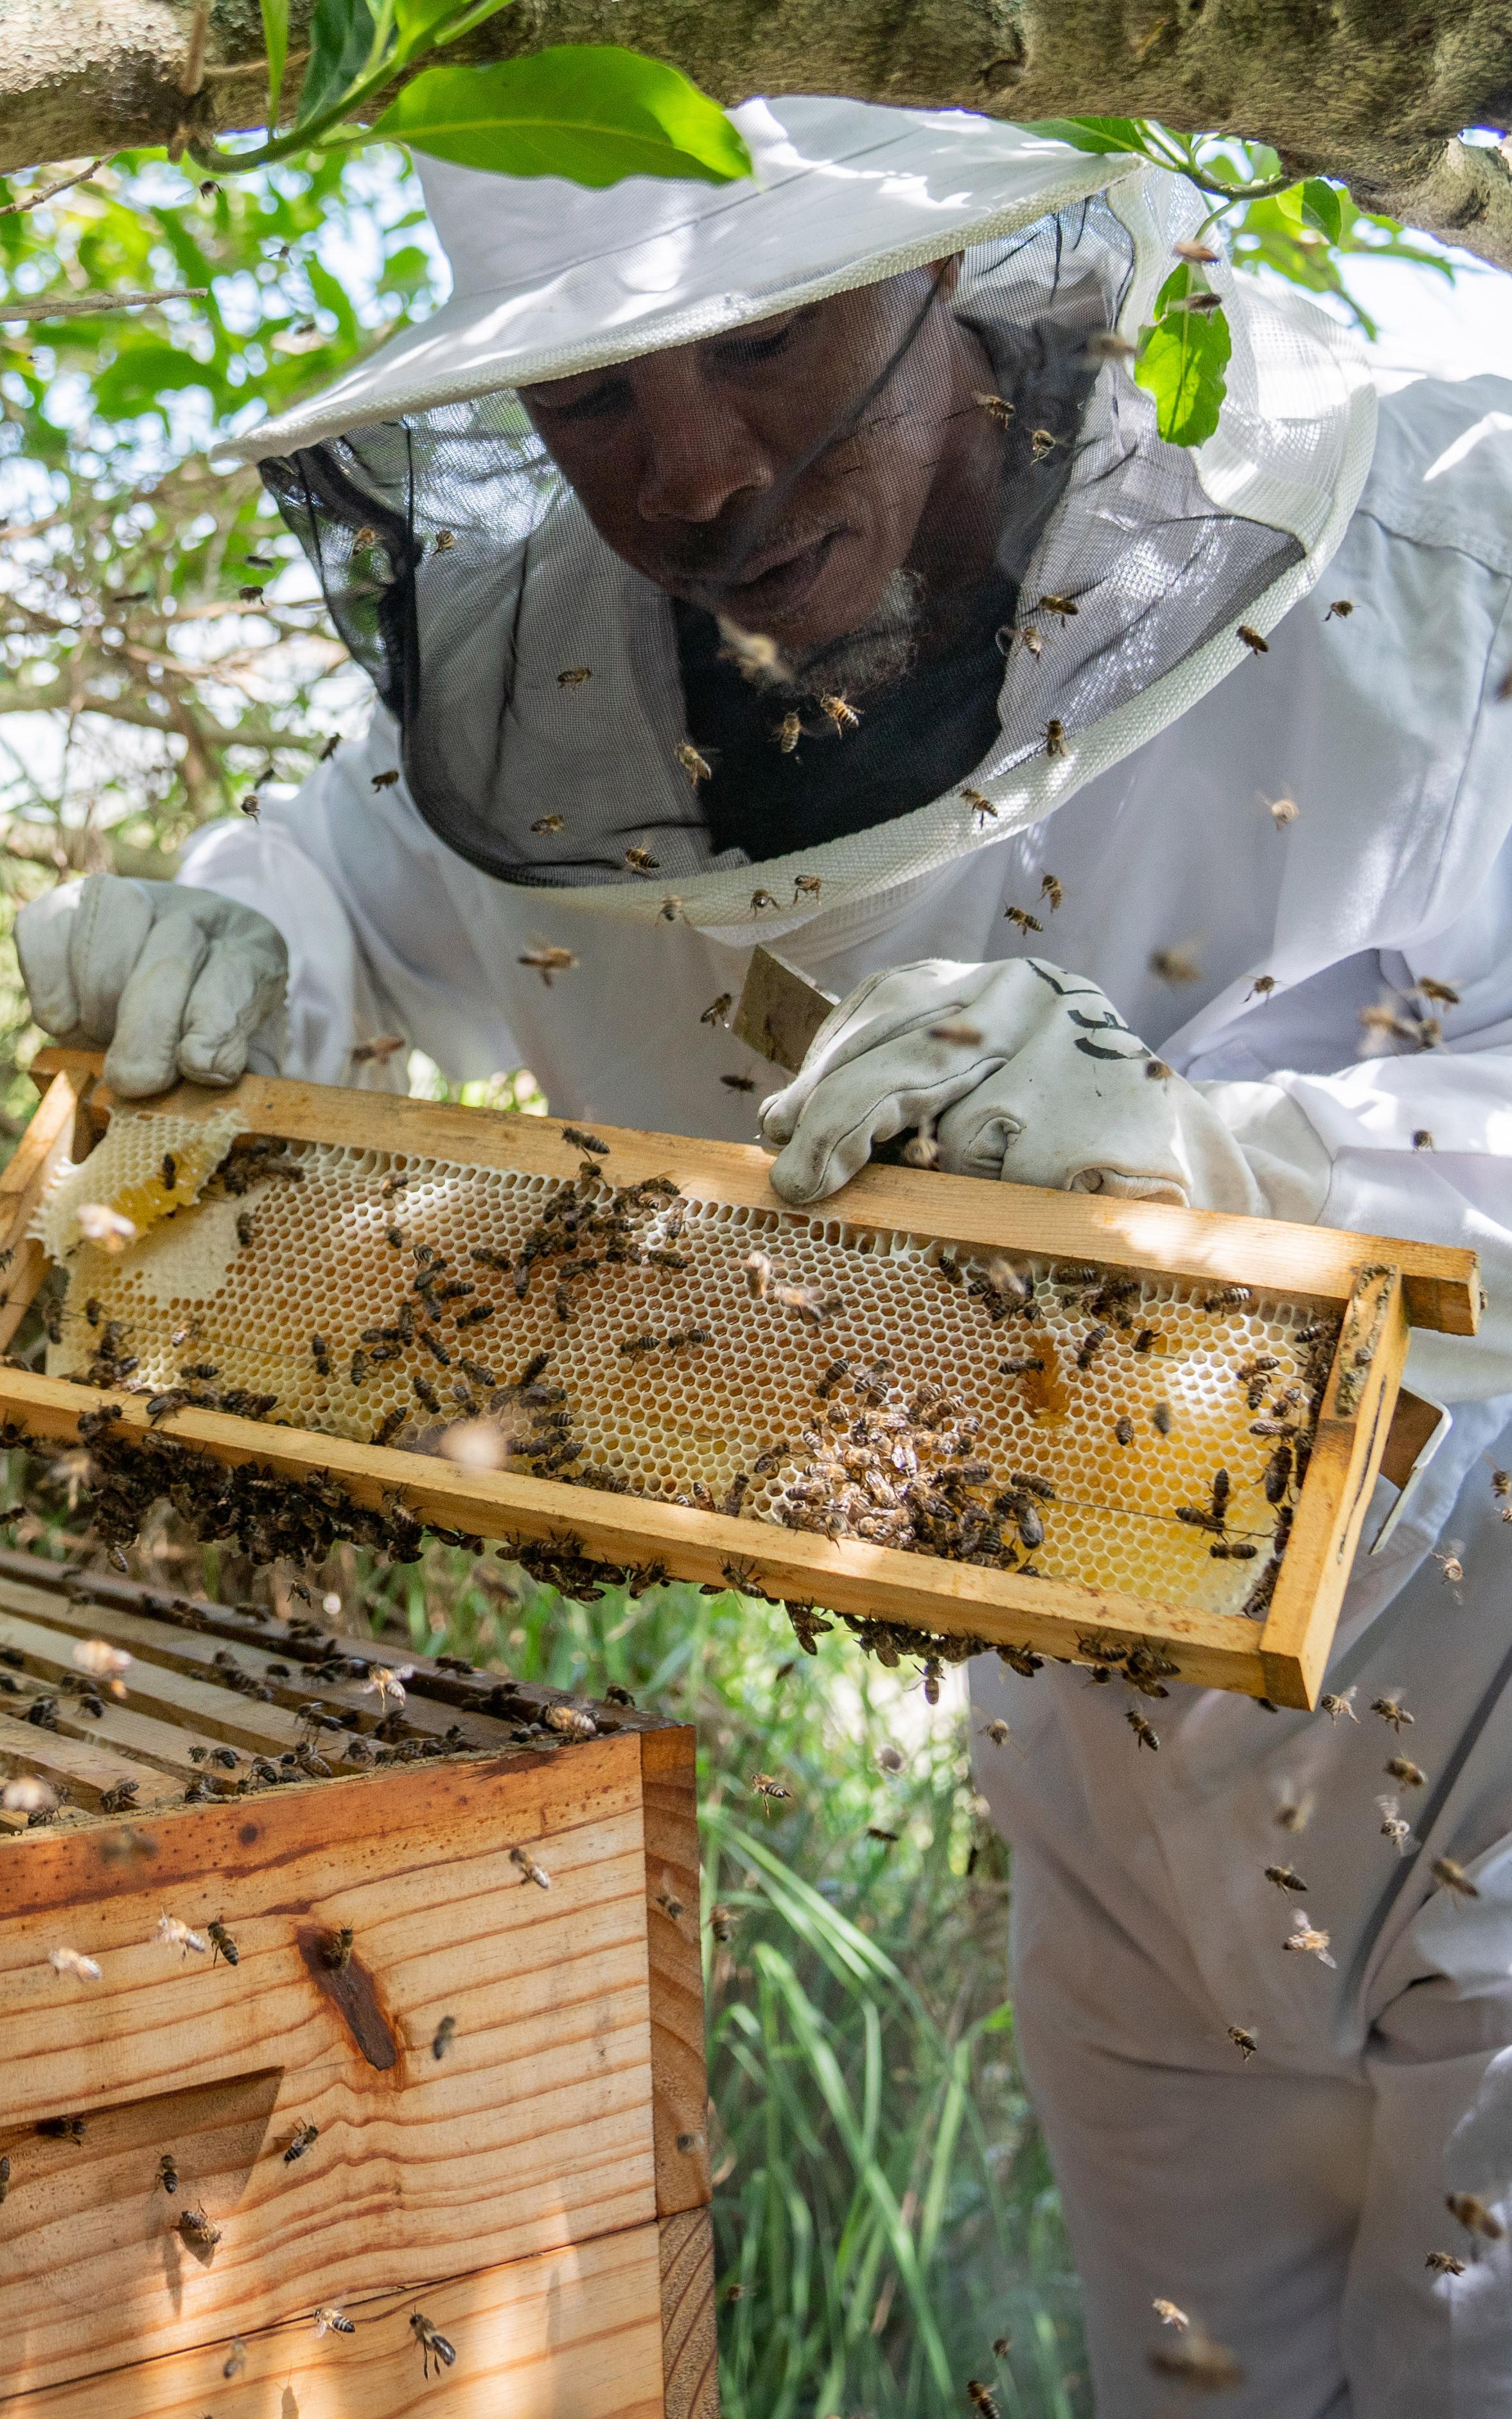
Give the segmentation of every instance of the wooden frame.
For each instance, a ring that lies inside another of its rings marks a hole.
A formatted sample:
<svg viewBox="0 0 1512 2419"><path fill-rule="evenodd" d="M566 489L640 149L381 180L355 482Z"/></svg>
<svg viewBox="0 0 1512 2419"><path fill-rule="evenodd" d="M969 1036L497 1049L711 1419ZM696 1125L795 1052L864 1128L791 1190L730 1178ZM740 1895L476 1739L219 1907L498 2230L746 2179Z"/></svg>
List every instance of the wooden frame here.
<svg viewBox="0 0 1512 2419"><path fill-rule="evenodd" d="M1345 1318L1280 1581L1264 1626L1239 1615L1188 1610L1096 1586L1006 1573L505 1472L465 1472L441 1460L198 1410L176 1413L170 1432L226 1463L254 1461L280 1474L324 1469L367 1506L397 1487L425 1520L494 1536L571 1531L593 1557L625 1565L659 1558L676 1576L715 1583L733 1562L753 1568L752 1585L770 1595L950 1635L1089 1660L1106 1641L1149 1642L1177 1661L1180 1678L1304 1707L1314 1703L1367 1500L1386 1445L1410 1325L1473 1334L1482 1301L1473 1254L1402 1240L871 1165L825 1205L846 1226L927 1235L957 1244L1265 1290ZM250 1132L568 1177L580 1157L555 1121L248 1075L234 1095ZM666 1172L704 1198L791 1214L768 1185L769 1158L758 1148L603 1128L625 1180ZM55 1050L40 1053L33 1072L50 1088L6 1179L17 1208L8 1241L22 1234L51 1164L84 1114L96 1130L112 1109L94 1055ZM39 1435L69 1439L92 1399L69 1383L9 1369L0 1373L0 1408ZM141 1106L179 1117L215 1115L228 1095L183 1085ZM14 1326L42 1271L33 1247L17 1249L4 1316ZM147 1425L142 1402L122 1394L122 1433Z"/></svg>

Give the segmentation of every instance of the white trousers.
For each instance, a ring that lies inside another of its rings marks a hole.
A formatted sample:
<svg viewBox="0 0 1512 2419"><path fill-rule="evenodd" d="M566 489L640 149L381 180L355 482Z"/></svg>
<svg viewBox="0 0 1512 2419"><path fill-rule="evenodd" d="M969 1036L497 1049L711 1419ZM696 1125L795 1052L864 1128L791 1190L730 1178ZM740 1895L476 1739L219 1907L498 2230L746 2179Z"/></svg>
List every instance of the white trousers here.
<svg viewBox="0 0 1512 2419"><path fill-rule="evenodd" d="M1056 2168L1084 2294L1098 2419L1158 2419L1190 2398L1147 2365L1163 2332L1150 2303L1168 2297L1238 2354L1246 2382L1220 2398L1225 2419L1512 2419L1512 2243L1472 2238L1444 2207L1447 2191L1474 2193L1512 2230L1512 1540L1478 1463L1448 1521L1467 1568L1461 1604L1427 1559L1386 1606L1395 1575L1363 1568L1327 1685L1354 1687L1357 1719L1264 1711L1246 1700L1178 1687L1161 1703L1052 1665L1024 1683L988 1657L972 1668L974 1719L1008 1718L1011 1743L977 1742L978 1780L1014 1851L1013 1991L1021 2056ZM1336 1969L1282 1948L1298 1905L1329 1934ZM1414 1836L1404 1857L1381 1832L1377 1795L1397 1791ZM1446 1853L1468 1870L1480 1896L1461 1898L1429 1870ZM1154 1721L1161 1750L1140 1749L1122 1714L1131 1702ZM1369 1703L1397 1696L1416 1718L1398 1736ZM1425 1786L1401 1788L1382 1768L1398 1752L1424 1769ZM1266 1864L1292 1865L1307 1894L1288 1897L1264 1877ZM1279 1804L1312 1801L1301 1834L1276 1825ZM1260 2047L1247 2065L1227 2036L1231 2024L1251 2028ZM1435 2249L1466 2261L1458 2278L1427 2270Z"/></svg>

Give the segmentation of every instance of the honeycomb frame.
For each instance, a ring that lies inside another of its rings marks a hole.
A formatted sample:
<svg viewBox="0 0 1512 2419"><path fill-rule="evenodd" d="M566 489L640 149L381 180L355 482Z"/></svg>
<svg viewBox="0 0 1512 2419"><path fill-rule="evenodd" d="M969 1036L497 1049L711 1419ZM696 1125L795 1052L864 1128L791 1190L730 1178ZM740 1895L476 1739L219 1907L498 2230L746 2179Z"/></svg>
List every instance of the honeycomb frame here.
<svg viewBox="0 0 1512 2419"><path fill-rule="evenodd" d="M264 1424L187 1408L163 1425L221 1457L330 1473L375 1502L397 1489L426 1519L483 1535L575 1533L592 1555L710 1581L733 1569L752 1591L933 1633L1095 1661L1113 1644L1157 1646L1181 1677L1300 1704L1312 1701L1389 1425L1410 1320L1467 1330L1476 1316L1473 1256L1408 1243L874 1167L812 1212L795 1212L771 1194L762 1151L600 1127L611 1181L668 1177L684 1195L672 1269L642 1261L597 1271L559 1321L549 1268L517 1299L507 1278L469 1259L476 1240L511 1258L543 1203L577 1176L584 1155L557 1122L248 1076L228 1094L183 1086L141 1108L153 1144L233 1109L245 1133L281 1138L280 1172L231 1203L177 1211L124 1258L156 1255L158 1273L130 1300L141 1383L169 1385L187 1348L168 1348L206 1299L172 1292L164 1240L185 1219L250 1215L253 1242L230 1250L220 1322L206 1315L203 1345L224 1384L270 1387L285 1411ZM733 1474L825 1417L817 1388L837 1358L863 1372L881 1356L893 1364L883 1403L946 1387L979 1422L974 1447L997 1484L1021 1471L1053 1481L1044 1541L1017 1571L777 1526L795 1456L750 1484L739 1515L714 1510ZM549 1348L590 1467L625 1493L508 1469L472 1471L435 1457L436 1425L411 1394L415 1351L396 1354L350 1386L351 1357L413 1283L417 1249L444 1252L450 1279L477 1288L449 1305L452 1319L492 1302L471 1332L501 1382ZM1255 1619L1242 1610L1276 1525L1263 1483L1277 1394L1295 1389L1319 1319L1342 1322L1270 1609ZM67 1434L92 1398L69 1382L88 1358L87 1300L119 1317L132 1271L87 1243L75 1252L61 1340L45 1379L0 1372L13 1415ZM754 1247L838 1310L820 1322L749 1292L740 1264ZM112 1108L88 1055L49 1052L39 1072L69 1086L92 1134ZM1211 1531L1177 1520L1177 1505L1202 1507L1218 1466L1231 1473L1227 1539L1254 1542L1255 1560L1213 1556ZM996 1254L1035 1287L1032 1306L1007 1317L981 1280ZM1091 1317L1092 1274L1119 1285L1118 1317ZM655 1196L639 1242L665 1250L667 1196ZM1030 1346L1049 1372L1003 1379L998 1366ZM1268 1357L1261 1402L1237 1373ZM322 1337L332 1376L316 1381L310 1334ZM270 1302L283 1320L277 1352L266 1348ZM127 1423L146 1419L142 1396L119 1395Z"/></svg>

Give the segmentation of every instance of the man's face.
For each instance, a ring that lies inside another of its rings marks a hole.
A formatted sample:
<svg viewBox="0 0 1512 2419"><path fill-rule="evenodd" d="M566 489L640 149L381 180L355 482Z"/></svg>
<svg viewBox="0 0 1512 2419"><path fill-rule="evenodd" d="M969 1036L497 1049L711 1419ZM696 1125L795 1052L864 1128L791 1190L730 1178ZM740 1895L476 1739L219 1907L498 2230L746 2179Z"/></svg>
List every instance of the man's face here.
<svg viewBox="0 0 1512 2419"><path fill-rule="evenodd" d="M609 547L671 594L774 638L784 652L799 657L867 624L892 578L908 561L932 488L960 439L963 332L947 309L956 267L949 261L783 314L732 333L521 391L533 425Z"/></svg>

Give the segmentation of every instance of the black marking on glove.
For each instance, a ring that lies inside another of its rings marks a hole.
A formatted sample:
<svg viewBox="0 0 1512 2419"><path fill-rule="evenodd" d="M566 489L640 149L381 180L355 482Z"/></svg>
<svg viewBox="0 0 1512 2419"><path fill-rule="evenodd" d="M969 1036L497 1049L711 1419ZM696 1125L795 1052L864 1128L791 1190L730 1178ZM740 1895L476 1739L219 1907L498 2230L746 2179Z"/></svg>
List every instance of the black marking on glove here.
<svg viewBox="0 0 1512 2419"><path fill-rule="evenodd" d="M1103 1047L1082 1036L1074 1038L1074 1046L1080 1051L1098 1059L1118 1061L1121 1063L1133 1063L1143 1058L1147 1055L1142 1047L1127 1054Z"/></svg>

